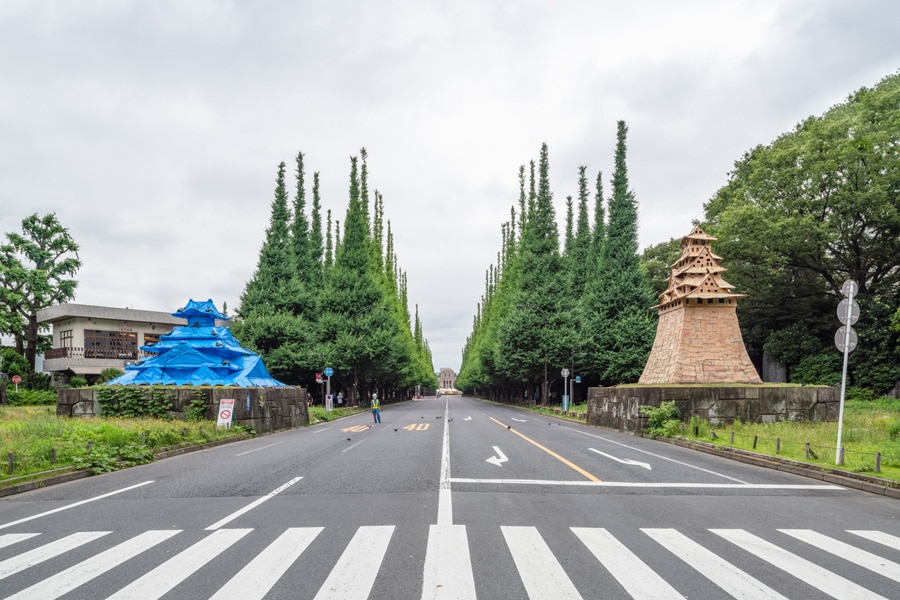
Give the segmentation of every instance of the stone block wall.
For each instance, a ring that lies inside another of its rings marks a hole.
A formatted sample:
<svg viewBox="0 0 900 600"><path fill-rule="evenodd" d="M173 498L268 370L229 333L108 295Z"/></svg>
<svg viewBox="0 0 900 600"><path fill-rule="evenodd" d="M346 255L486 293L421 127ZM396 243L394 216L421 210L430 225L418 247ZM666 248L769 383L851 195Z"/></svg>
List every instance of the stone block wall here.
<svg viewBox="0 0 900 600"><path fill-rule="evenodd" d="M839 388L811 386L725 386L686 386L624 386L604 388L588 388L587 424L638 433L646 426L646 419L640 414L639 405L658 406L665 401L674 401L682 420L687 421L695 415L715 425L729 424L736 420L766 423L787 420L801 421L808 420L837 421L840 400Z"/></svg>
<svg viewBox="0 0 900 600"><path fill-rule="evenodd" d="M223 399L235 399L234 423L253 428L258 434L307 425L309 421L306 389L295 387L270 388L188 387L171 387L166 389L172 396L172 416L183 420L186 408L194 398L195 391L201 391L206 407L203 419L217 420L219 402ZM98 416L101 412L96 388L77 388L73 389L60 389L58 393L57 416L81 417ZM152 388L142 388L149 395Z"/></svg>

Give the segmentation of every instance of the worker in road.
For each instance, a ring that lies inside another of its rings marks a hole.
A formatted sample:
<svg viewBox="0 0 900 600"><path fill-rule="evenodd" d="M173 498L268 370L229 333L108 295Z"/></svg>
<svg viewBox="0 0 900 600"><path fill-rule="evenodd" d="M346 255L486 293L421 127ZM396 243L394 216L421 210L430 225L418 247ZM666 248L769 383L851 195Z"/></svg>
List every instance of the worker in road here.
<svg viewBox="0 0 900 600"><path fill-rule="evenodd" d="M376 423L381 423L380 410L380 403L376 393L373 393L371 401L371 409L373 417L373 421Z"/></svg>

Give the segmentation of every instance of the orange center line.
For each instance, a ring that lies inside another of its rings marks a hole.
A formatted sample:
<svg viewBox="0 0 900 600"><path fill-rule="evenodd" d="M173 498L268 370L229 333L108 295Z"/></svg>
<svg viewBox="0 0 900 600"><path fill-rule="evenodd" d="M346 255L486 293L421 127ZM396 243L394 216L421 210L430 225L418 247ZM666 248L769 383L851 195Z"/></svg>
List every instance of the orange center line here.
<svg viewBox="0 0 900 600"><path fill-rule="evenodd" d="M601 480L565 458L519 432L492 417L488 417L494 422L504 427L555 458L584 476L591 481L596 482L600 482Z"/></svg>

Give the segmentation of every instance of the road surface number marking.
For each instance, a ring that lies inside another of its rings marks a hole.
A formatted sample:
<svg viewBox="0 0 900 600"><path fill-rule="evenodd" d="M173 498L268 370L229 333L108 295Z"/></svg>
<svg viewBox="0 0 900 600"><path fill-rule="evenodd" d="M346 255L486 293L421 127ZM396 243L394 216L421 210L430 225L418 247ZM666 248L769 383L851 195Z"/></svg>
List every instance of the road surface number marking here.
<svg viewBox="0 0 900 600"><path fill-rule="evenodd" d="M403 427L404 430L415 431L424 431L429 428L430 424L426 423L420 423L418 424L411 424Z"/></svg>

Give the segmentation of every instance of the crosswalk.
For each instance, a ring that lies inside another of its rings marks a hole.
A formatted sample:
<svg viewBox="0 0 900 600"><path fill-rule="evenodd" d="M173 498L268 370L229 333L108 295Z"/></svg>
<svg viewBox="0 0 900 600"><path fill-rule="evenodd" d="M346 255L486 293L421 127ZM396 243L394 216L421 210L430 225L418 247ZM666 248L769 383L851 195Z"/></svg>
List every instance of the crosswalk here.
<svg viewBox="0 0 900 600"><path fill-rule="evenodd" d="M692 530L695 539L676 528L641 528L627 533L598 527L571 527L562 532L562 540L586 561L594 561L589 573L606 584L592 588L582 573L573 578L568 565L553 553L561 545L558 537L551 545L536 526L498 526L508 557L497 564L514 564L517 587L510 590L509 598L566 600L599 597L674 600L697 596L699 585L705 597L776 600L786 598L829 597L841 600L900 598L900 536L878 530L834 530L827 535L810 529L776 529L753 532L741 529ZM251 528L221 528L213 531L149 530L130 537L111 531L83 531L59 535L32 532L0 534L0 596L9 600L50 600L58 598L107 598L113 600L153 600L163 598L208 598L216 600L248 600L285 597L284 580L293 566L321 558L308 548L329 535L324 527L291 527L263 545L253 537L260 533ZM421 598L478 598L484 569L473 569L471 554L472 536L463 525L430 526L423 565ZM314 596L315 600L364 600L371 595L399 525L358 526ZM245 543L254 549L239 568L221 569L228 577L196 577L196 573ZM151 564L139 558L150 553L157 562ZM685 577L672 577L673 572L688 573ZM47 575L47 565L57 570Z"/></svg>

